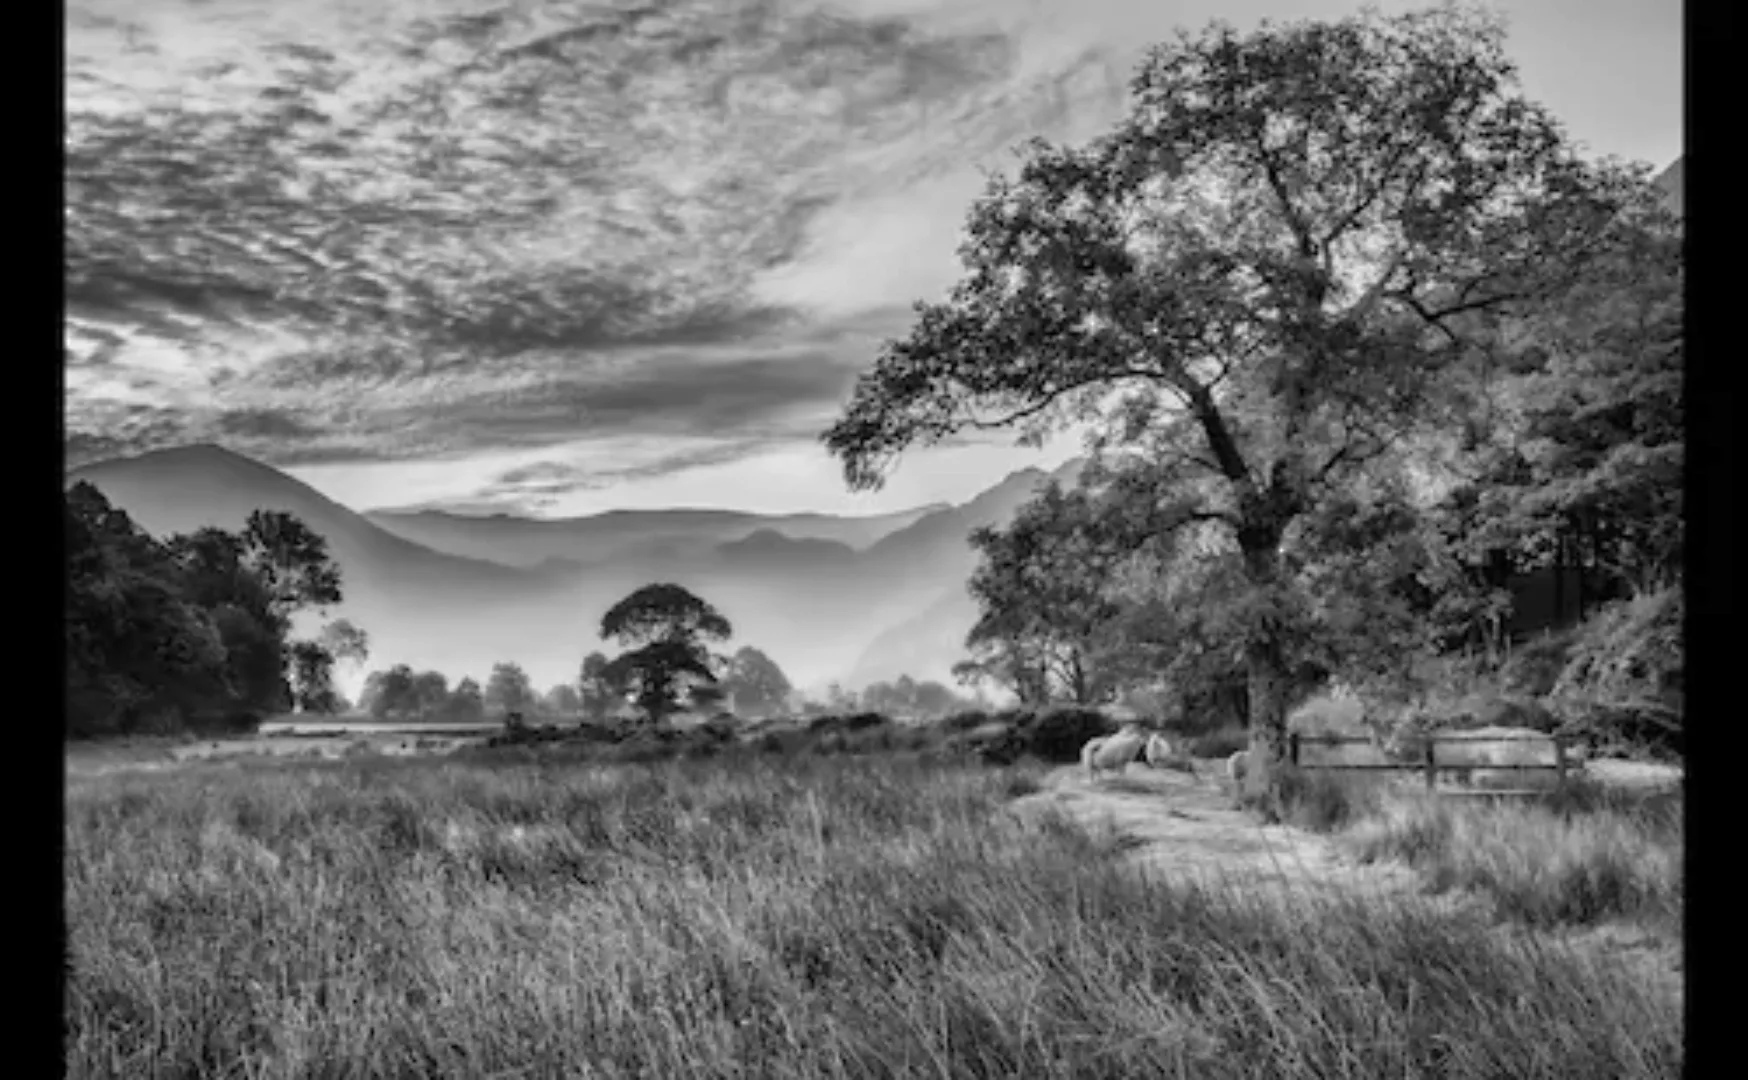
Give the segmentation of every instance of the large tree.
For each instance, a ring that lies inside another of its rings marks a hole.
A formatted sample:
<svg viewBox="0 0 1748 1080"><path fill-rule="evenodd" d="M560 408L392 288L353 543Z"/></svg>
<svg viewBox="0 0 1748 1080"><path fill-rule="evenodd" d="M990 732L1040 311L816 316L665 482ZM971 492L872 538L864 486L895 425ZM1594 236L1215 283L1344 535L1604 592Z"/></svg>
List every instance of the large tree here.
<svg viewBox="0 0 1748 1080"><path fill-rule="evenodd" d="M64 529L66 556L65 625L66 642L67 734L80 736L130 732L163 716L197 711L234 700L228 655L211 609L196 602L168 551L111 504L95 487L81 480L65 494Z"/></svg>
<svg viewBox="0 0 1748 1080"><path fill-rule="evenodd" d="M1303 606L1282 567L1283 544L1297 521L1412 425L1445 420L1428 414L1426 387L1444 372L1477 362L1473 337L1488 319L1523 318L1572 285L1606 243L1620 209L1649 188L1643 172L1582 162L1550 114L1520 95L1497 18L1455 5L1391 18L1372 12L1330 23L1266 24L1247 34L1221 24L1152 49L1132 82L1133 108L1112 133L1080 148L1033 141L1017 178L995 177L971 211L960 256L967 272L944 302L920 304L909 336L887 344L824 439L854 489L874 488L903 449L978 429L1017 427L1028 444L1074 420L1098 421L1102 446L1146 445L1183 522L1215 522L1235 545L1248 595L1242 631L1254 761L1248 792L1273 795L1284 756L1293 620Z"/></svg>
<svg viewBox="0 0 1748 1080"><path fill-rule="evenodd" d="M711 605L678 584L661 583L644 586L615 604L603 617L599 635L604 639L616 639L628 650L612 660L603 674L608 683L636 687L637 704L653 722L659 723L678 708L682 686L701 684L714 687L717 683L716 662L705 643L724 641L732 635L731 623Z"/></svg>
<svg viewBox="0 0 1748 1080"><path fill-rule="evenodd" d="M290 515L279 512L254 512L240 533L210 528L160 541L142 531L93 486L80 481L66 492L69 731L95 733L231 723L282 709L293 702L294 683L305 703L331 708L331 654L322 642L294 642L289 635L293 617L306 609L320 609L340 601L339 572L327 554L325 542Z"/></svg>
<svg viewBox="0 0 1748 1080"><path fill-rule="evenodd" d="M965 640L973 659L962 668L1033 696L1085 705L1111 700L1117 690L1119 666L1113 627L1122 608L1114 585L1123 569L1146 546L1163 523L1150 500L1130 501L1122 487L1097 488L1103 465L1095 464L1078 489L1066 491L1054 480L1022 507L1006 527L975 529L970 540L982 558L967 587L980 606L980 618ZM1012 662L1022 654L1032 661L1023 681Z"/></svg>

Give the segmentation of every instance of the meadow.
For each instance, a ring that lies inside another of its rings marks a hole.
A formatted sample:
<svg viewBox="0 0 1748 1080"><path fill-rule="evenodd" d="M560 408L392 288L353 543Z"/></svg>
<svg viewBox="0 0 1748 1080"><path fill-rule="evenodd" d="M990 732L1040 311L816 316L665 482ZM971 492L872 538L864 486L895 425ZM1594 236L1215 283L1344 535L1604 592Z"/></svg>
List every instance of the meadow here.
<svg viewBox="0 0 1748 1080"><path fill-rule="evenodd" d="M1499 933L1499 924L1639 918L1679 927L1679 858L1663 892L1602 884L1582 904L1534 904L1594 885L1582 868L1681 839L1633 809L1598 805L1508 812L1551 814L1571 831L1528 840L1529 826L1481 827L1483 808L1406 815L1351 799L1320 823L1377 858L1416 860L1457 886L1523 894L1491 911L1441 908L1413 895L1325 898L1251 888L1181 885L1132 873L1120 838L1056 814L1014 815L1011 800L1038 789L1050 767L1028 758L1003 767L905 752L825 755L735 751L700 759L613 764L468 757L200 764L68 779L65 832L70 967L64 1034L69 1076L728 1076L1663 1077L1682 1071L1680 996L1610 957L1537 933ZM1307 815L1344 797L1326 791L1300 800Z"/></svg>

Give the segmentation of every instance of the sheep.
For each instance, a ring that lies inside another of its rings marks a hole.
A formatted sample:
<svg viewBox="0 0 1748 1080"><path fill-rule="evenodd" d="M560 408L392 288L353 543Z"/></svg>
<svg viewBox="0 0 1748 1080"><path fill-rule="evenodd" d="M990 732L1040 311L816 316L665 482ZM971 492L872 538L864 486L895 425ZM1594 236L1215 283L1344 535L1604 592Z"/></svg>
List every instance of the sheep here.
<svg viewBox="0 0 1748 1080"><path fill-rule="evenodd" d="M1089 779L1095 779L1102 770L1120 771L1137 758L1145 746L1146 738L1137 727L1129 726L1111 736L1099 737L1089 741L1082 749L1081 760L1088 773Z"/></svg>
<svg viewBox="0 0 1748 1080"><path fill-rule="evenodd" d="M1157 767L1174 757L1172 748L1167 740L1157 733L1153 733L1148 738L1145 748L1145 757L1150 766Z"/></svg>
<svg viewBox="0 0 1748 1080"><path fill-rule="evenodd" d="M1244 780L1249 770L1249 750L1240 750L1228 757L1226 769L1228 778L1233 786L1233 792L1235 796L1242 793Z"/></svg>
<svg viewBox="0 0 1748 1080"><path fill-rule="evenodd" d="M1145 749L1145 758L1149 766L1157 769L1164 768L1194 774L1195 770L1193 762L1187 754L1180 753L1161 735L1154 733L1148 737Z"/></svg>

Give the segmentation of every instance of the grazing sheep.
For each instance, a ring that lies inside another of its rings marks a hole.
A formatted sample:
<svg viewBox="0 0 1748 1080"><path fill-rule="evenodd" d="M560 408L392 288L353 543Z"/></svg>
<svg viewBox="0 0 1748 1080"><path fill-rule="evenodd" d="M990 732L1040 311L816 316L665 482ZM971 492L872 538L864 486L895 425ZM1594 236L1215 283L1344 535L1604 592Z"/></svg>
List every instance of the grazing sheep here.
<svg viewBox="0 0 1748 1080"><path fill-rule="evenodd" d="M1084 745L1081 754L1081 763L1089 778L1097 777L1097 770L1095 764L1095 759L1105 743L1109 740L1109 736L1099 736L1091 739Z"/></svg>
<svg viewBox="0 0 1748 1080"><path fill-rule="evenodd" d="M1231 755L1228 759L1226 769L1228 778L1233 786L1234 795L1242 794L1244 780L1249 770L1249 750L1240 750Z"/></svg>
<svg viewBox="0 0 1748 1080"><path fill-rule="evenodd" d="M1081 758L1090 778L1096 778L1101 771L1107 770L1119 772L1140 755L1146 743L1146 737L1137 727L1129 726L1113 735L1090 740L1083 748Z"/></svg>
<svg viewBox="0 0 1748 1080"><path fill-rule="evenodd" d="M1149 736L1145 749L1145 759L1150 767L1158 769L1167 769L1194 774L1195 768L1192 759L1186 753L1181 753L1162 736L1156 733Z"/></svg>
<svg viewBox="0 0 1748 1080"><path fill-rule="evenodd" d="M1172 748L1167 740L1157 733L1153 733L1148 738L1145 749L1145 755L1147 762L1150 766L1157 767L1174 757Z"/></svg>

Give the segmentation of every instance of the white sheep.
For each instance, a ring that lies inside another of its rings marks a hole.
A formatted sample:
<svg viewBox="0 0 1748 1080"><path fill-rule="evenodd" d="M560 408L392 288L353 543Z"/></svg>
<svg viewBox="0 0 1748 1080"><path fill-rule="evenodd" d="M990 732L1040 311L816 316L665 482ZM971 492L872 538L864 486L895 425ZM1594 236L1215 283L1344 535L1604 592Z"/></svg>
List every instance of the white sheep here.
<svg viewBox="0 0 1748 1080"><path fill-rule="evenodd" d="M1187 753L1182 753L1160 734L1154 733L1147 740L1145 751L1145 759L1150 767L1158 769L1167 769L1194 774L1195 768L1192 760Z"/></svg>
<svg viewBox="0 0 1748 1080"><path fill-rule="evenodd" d="M1235 796L1242 793L1244 780L1249 770L1249 750L1239 750L1230 756L1227 761L1226 770L1228 778L1233 786L1233 792Z"/></svg>
<svg viewBox="0 0 1748 1080"><path fill-rule="evenodd" d="M1082 749L1081 760L1088 773L1089 778L1096 778L1101 771L1107 770L1120 772L1141 753L1146 743L1146 736L1137 727L1129 726L1111 736L1099 737L1089 741Z"/></svg>

